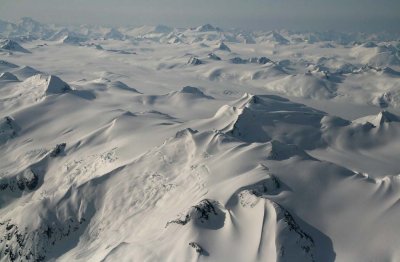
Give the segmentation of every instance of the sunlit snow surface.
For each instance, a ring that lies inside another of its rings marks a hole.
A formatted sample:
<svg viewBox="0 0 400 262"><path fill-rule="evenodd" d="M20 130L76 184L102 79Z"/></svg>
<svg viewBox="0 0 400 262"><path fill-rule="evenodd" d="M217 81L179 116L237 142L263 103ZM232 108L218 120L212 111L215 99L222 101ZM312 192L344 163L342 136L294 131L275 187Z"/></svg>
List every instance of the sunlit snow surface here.
<svg viewBox="0 0 400 262"><path fill-rule="evenodd" d="M397 36L381 34L297 33L285 31L255 32L222 29L209 25L186 29L176 29L163 26L146 26L138 28L116 28L94 27L63 28L46 26L25 18L24 25L2 23L0 48L0 261L362 261L400 261L400 192L400 47Z"/></svg>

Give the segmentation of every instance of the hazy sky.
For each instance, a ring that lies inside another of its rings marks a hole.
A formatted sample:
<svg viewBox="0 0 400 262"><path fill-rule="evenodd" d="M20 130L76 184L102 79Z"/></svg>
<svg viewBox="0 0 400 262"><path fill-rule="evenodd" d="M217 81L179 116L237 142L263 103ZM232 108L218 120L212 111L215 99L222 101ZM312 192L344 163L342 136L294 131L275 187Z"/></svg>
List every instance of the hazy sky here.
<svg viewBox="0 0 400 262"><path fill-rule="evenodd" d="M24 16L30 16L40 21L61 24L83 24L127 25L160 24L185 27L209 23L228 28L233 27L263 29L280 29L285 28L298 30L347 30L378 31L382 30L393 31L400 31L400 0L0 0L0 19L7 20L15 20Z"/></svg>

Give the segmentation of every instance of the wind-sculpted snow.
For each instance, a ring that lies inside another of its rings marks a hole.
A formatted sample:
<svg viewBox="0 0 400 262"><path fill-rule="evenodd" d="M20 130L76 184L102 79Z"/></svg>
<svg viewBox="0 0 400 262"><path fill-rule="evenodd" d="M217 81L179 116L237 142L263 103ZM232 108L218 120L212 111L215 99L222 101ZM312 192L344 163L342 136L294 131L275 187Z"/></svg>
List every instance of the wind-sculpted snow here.
<svg viewBox="0 0 400 262"><path fill-rule="evenodd" d="M0 50L0 261L329 261L398 261L400 257L399 201L400 179L399 47L396 35L323 32L262 31L228 30L209 24L192 28L172 28L164 25L135 27L77 26L47 26L28 18L15 23L0 21L0 36L8 43L17 43L29 52L18 52L16 44Z"/></svg>

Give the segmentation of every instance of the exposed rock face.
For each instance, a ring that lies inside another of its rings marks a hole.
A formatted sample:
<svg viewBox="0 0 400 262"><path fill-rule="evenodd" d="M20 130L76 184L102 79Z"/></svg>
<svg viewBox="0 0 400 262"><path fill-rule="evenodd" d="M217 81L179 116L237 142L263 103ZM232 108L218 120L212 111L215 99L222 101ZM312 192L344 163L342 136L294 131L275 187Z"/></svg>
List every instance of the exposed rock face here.
<svg viewBox="0 0 400 262"><path fill-rule="evenodd" d="M235 57L231 59L230 58L230 62L234 64L246 64L250 63L255 64L259 64L263 65L268 63L272 61L266 57L254 57L246 59L244 59L239 57Z"/></svg>
<svg viewBox="0 0 400 262"><path fill-rule="evenodd" d="M189 245L191 247L200 255L208 255L208 251L207 253L200 245L195 242L190 242Z"/></svg>
<svg viewBox="0 0 400 262"><path fill-rule="evenodd" d="M234 64L244 64L248 63L248 60L247 59L243 59L239 57L235 57L231 59L230 58L230 62Z"/></svg>
<svg viewBox="0 0 400 262"><path fill-rule="evenodd" d="M9 192L28 191L30 191L35 190L39 183L39 177L37 173L36 172L30 168L28 168L25 170L13 177L0 177L0 191L9 190Z"/></svg>
<svg viewBox="0 0 400 262"><path fill-rule="evenodd" d="M66 143L60 143L62 144L57 144L55 148L51 151L50 156L52 157L56 157L63 153L63 152L66 147Z"/></svg>
<svg viewBox="0 0 400 262"><path fill-rule="evenodd" d="M19 184L19 183L24 186L21 187L23 187L22 190L26 187L27 189L32 190L36 188L38 184L38 179L39 181L38 175L37 175L30 169L26 169L18 179L17 177L17 184Z"/></svg>
<svg viewBox="0 0 400 262"><path fill-rule="evenodd" d="M208 54L208 58L209 58L213 60L219 61L222 59L220 57L213 53L209 53L211 54Z"/></svg>
<svg viewBox="0 0 400 262"><path fill-rule="evenodd" d="M9 140L15 138L20 130L21 129L16 122L11 116L7 116L0 120L0 145L5 143Z"/></svg>
<svg viewBox="0 0 400 262"><path fill-rule="evenodd" d="M204 63L199 59L200 58L195 57L194 58L193 56L189 59L188 64L195 65L200 65Z"/></svg>
<svg viewBox="0 0 400 262"><path fill-rule="evenodd" d="M265 57L259 57L261 58L257 58L257 62L260 64L265 64L269 62L271 62L271 60Z"/></svg>
<svg viewBox="0 0 400 262"><path fill-rule="evenodd" d="M55 220L50 224L43 223L37 230L30 231L26 228L22 228L10 220L4 221L0 221L0 259L2 260L14 262L15 261L33 261L37 262L42 261L46 261L48 250L59 242L78 231L82 225L86 220L82 218L78 220L71 218L63 223L55 223Z"/></svg>
<svg viewBox="0 0 400 262"><path fill-rule="evenodd" d="M187 212L176 219L171 221L167 222L166 227L171 224L185 225L193 220L194 223L201 227L219 227L223 226L224 221L225 217L222 210L218 207L221 205L217 201L205 199L201 201L196 205L191 207Z"/></svg>

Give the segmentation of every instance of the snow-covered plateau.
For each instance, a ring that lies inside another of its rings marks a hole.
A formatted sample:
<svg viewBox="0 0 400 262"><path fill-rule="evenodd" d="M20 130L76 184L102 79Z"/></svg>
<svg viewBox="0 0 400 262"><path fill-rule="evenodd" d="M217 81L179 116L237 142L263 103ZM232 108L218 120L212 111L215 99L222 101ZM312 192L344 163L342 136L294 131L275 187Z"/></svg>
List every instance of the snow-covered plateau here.
<svg viewBox="0 0 400 262"><path fill-rule="evenodd" d="M164 25L114 28L95 26L67 27L44 25L27 17L16 23L0 21L0 261L324 261L400 261L400 35L384 33L370 34L359 33L227 30L208 24L194 28L172 28Z"/></svg>

